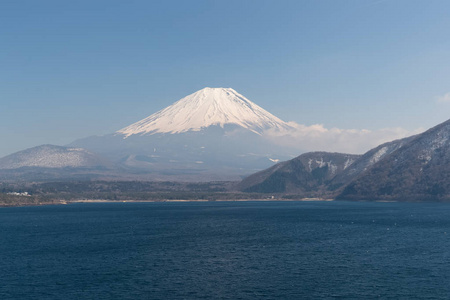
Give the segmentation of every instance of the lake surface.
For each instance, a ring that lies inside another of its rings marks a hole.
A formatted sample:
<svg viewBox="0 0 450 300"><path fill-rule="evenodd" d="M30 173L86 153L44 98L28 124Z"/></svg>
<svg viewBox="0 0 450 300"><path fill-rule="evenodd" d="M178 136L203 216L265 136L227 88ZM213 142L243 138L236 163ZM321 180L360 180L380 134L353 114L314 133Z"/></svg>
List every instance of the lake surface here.
<svg viewBox="0 0 450 300"><path fill-rule="evenodd" d="M204 202L200 203L97 203L34 207L0 208L0 299L320 299L449 299L450 292L450 204L383 203L317 202Z"/></svg>

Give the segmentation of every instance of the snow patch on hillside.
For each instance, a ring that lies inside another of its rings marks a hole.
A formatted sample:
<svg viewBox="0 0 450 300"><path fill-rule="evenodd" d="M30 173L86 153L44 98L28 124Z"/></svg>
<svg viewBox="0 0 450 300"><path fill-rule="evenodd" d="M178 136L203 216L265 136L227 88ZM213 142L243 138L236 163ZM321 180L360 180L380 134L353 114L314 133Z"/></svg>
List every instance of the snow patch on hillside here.
<svg viewBox="0 0 450 300"><path fill-rule="evenodd" d="M346 169L351 165L352 165L355 160L354 159L350 159L349 157L345 163L343 168L344 170Z"/></svg>
<svg viewBox="0 0 450 300"><path fill-rule="evenodd" d="M377 162L387 153L388 149L388 147L383 147L375 153L370 160L370 164L372 165Z"/></svg>

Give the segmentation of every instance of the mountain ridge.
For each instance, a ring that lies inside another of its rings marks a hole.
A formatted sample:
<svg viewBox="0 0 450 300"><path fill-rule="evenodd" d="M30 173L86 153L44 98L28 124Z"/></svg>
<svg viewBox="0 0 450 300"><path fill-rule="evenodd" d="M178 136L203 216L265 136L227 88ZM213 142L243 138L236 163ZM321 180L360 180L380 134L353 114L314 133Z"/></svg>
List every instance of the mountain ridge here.
<svg viewBox="0 0 450 300"><path fill-rule="evenodd" d="M403 146L381 160L370 169L348 185L336 198L351 200L357 199L362 200L372 200L376 199L387 200L403 200L408 199L412 201L427 199L443 201L450 201L450 119L445 122L440 124L423 133L413 137Z"/></svg>
<svg viewBox="0 0 450 300"><path fill-rule="evenodd" d="M351 166L355 161L361 157L360 155L338 153L320 152L308 152L288 161L279 163L265 170L258 172L243 179L239 185L240 190L246 192L275 193L311 193L318 194L324 192L328 183L338 174Z"/></svg>
<svg viewBox="0 0 450 300"><path fill-rule="evenodd" d="M315 194L318 195L322 194L328 197L340 192L345 186L351 183L378 163L399 149L405 146L409 141L413 140L417 136L413 136L402 139L396 140L382 144L372 149L361 155L357 155L342 153L320 152L308 152L288 161L281 162L274 166L246 177L239 185L240 190L250 192L277 193L311 193L316 188Z"/></svg>
<svg viewBox="0 0 450 300"><path fill-rule="evenodd" d="M69 167L73 168L92 167L109 167L110 163L103 158L85 149L81 148L67 147L45 144L20 151L6 156L0 159L0 169L16 169L26 167L51 168L64 168Z"/></svg>
<svg viewBox="0 0 450 300"><path fill-rule="evenodd" d="M289 161L283 162L265 170L255 173L242 180L239 186L241 191L249 192L295 194L305 197L324 197L339 200L355 200L374 201L378 200L395 201L450 201L450 119L420 134L386 143L372 149L357 158L345 167L337 168L343 163L342 159L347 154L337 153L315 152L303 154ZM337 161L336 157L340 159L340 164L335 163L333 169L337 171L329 173L332 160ZM313 169L308 165L314 160L319 163ZM315 156L322 156L319 161Z"/></svg>

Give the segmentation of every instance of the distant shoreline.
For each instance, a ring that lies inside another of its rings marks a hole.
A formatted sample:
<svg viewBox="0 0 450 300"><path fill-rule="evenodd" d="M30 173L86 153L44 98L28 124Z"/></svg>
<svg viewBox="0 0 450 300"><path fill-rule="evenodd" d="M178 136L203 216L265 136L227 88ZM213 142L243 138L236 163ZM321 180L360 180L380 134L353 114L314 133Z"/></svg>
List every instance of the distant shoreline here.
<svg viewBox="0 0 450 300"><path fill-rule="evenodd" d="M181 199L176 199L154 200L106 200L98 199L76 200L64 201L60 204L84 203L135 203L144 202L142 203L149 202L273 202L281 201L288 202L295 202L299 201L302 202L315 201L319 202L324 201L328 202L330 201L334 201L334 199L310 198L294 199L289 199L276 198L272 199L232 199L228 200L224 199L216 200L201 199L197 200Z"/></svg>
<svg viewBox="0 0 450 300"><path fill-rule="evenodd" d="M94 199L72 200L62 200L49 202L21 203L1 203L0 208L13 207L28 207L35 206L58 205L66 205L82 203L149 203L158 202L165 203L198 202L263 202L326 202L335 201L334 199L314 198L290 199L275 198L273 199L232 199L228 200L224 199L216 200L201 199L197 200L185 199L174 199L152 200L114 200Z"/></svg>

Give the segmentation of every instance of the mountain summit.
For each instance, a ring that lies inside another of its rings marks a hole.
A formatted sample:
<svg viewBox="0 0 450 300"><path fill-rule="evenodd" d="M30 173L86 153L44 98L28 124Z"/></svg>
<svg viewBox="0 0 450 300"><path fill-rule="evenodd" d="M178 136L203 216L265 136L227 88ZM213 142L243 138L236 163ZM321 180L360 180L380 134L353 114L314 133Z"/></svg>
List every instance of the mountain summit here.
<svg viewBox="0 0 450 300"><path fill-rule="evenodd" d="M268 112L231 88L205 88L185 97L166 108L153 114L146 118L122 129L117 132L126 136L151 134L160 133L181 133L191 131L199 131L210 126L219 126L223 128L226 125L237 125L253 132L259 134L268 129L282 130L290 128L288 124Z"/></svg>

